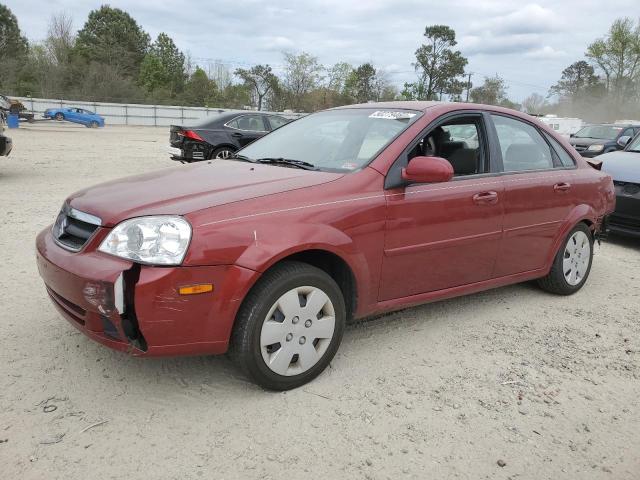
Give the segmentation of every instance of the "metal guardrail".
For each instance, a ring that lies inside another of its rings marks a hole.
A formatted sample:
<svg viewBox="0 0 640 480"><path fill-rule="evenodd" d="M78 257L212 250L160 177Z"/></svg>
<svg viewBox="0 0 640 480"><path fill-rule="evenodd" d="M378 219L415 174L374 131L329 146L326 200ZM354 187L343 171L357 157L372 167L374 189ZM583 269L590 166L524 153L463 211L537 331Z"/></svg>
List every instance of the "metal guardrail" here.
<svg viewBox="0 0 640 480"><path fill-rule="evenodd" d="M104 117L107 124L122 125L168 126L172 124L181 124L199 121L229 111L248 112L252 110L238 110L218 108L135 104L127 104L79 101L56 99L47 99L28 97L11 97L21 101L30 112L34 114L36 118L41 117L45 110L56 108L75 107L93 111ZM264 112L277 114L289 118L298 118L306 114L283 112Z"/></svg>

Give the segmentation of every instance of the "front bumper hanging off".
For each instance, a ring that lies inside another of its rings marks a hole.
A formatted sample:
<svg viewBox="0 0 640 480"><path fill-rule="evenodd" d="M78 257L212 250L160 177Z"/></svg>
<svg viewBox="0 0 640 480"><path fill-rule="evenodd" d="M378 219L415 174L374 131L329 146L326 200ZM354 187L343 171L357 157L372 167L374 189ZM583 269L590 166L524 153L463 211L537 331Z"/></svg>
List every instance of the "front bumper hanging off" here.
<svg viewBox="0 0 640 480"><path fill-rule="evenodd" d="M56 244L49 228L38 234L36 245L38 268L51 301L60 313L75 327L94 340L113 349L139 356L154 356L208 354L218 354L226 352L236 313L249 285L253 284L259 273L233 265L181 267L161 267L145 266L95 251L100 238L91 239L83 251L76 253L65 250ZM212 283L215 291L203 294L183 296L179 294L178 287L201 283Z"/></svg>

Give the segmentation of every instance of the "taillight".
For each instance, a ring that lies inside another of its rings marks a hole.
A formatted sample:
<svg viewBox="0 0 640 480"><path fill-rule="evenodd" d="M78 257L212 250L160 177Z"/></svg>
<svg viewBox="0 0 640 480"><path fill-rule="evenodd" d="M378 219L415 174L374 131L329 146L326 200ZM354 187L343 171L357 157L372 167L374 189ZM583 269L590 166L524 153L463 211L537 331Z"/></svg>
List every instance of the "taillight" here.
<svg viewBox="0 0 640 480"><path fill-rule="evenodd" d="M179 131L177 134L180 136L191 139L199 141L204 141L197 133L191 130L182 130L184 131Z"/></svg>

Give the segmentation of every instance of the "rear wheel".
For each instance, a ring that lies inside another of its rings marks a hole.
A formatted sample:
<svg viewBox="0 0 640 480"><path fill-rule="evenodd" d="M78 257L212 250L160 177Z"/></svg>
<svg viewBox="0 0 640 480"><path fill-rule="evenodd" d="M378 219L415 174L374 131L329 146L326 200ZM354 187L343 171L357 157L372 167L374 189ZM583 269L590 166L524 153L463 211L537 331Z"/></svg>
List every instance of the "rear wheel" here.
<svg viewBox="0 0 640 480"><path fill-rule="evenodd" d="M298 387L312 380L324 370L336 353L342 338L346 317L344 298L336 282L321 269L299 262L285 262L266 273L247 296L237 318L232 341L232 354L243 370L259 385L271 390L286 390Z"/></svg>
<svg viewBox="0 0 640 480"><path fill-rule="evenodd" d="M555 258L551 270L548 275L538 280L538 284L545 290L552 293L563 295L570 295L580 290L586 281L591 269L593 254L593 236L590 230L584 223L580 223L570 232Z"/></svg>
<svg viewBox="0 0 640 480"><path fill-rule="evenodd" d="M235 154L235 150L229 147L221 147L214 150L211 155L211 159L225 159L231 157Z"/></svg>
<svg viewBox="0 0 640 480"><path fill-rule="evenodd" d="M61 113L61 112L57 112L54 117L56 121L61 121L65 119L64 114Z"/></svg>

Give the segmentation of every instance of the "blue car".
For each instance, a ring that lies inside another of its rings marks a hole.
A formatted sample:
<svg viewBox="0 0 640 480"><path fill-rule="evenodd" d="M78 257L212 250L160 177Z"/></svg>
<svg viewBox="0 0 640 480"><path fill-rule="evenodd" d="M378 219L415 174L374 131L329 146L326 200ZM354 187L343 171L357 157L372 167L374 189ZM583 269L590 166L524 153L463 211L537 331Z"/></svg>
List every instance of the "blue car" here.
<svg viewBox="0 0 640 480"><path fill-rule="evenodd" d="M105 123L104 118L93 112L84 109L72 107L65 108L47 109L44 113L44 117L60 121L64 120L85 125L86 126L92 128L104 127Z"/></svg>

